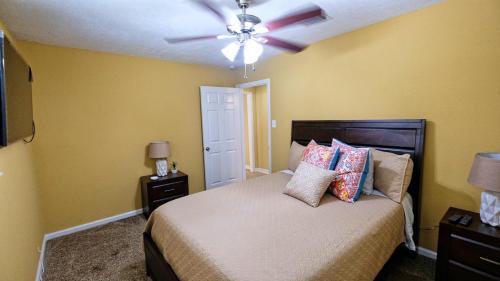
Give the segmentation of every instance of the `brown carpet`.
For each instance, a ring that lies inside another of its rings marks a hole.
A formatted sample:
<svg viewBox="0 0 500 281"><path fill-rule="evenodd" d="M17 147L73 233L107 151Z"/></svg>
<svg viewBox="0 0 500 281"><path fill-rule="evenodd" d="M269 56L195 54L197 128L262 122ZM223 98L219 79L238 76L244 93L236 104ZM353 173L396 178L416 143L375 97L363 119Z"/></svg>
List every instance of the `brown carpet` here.
<svg viewBox="0 0 500 281"><path fill-rule="evenodd" d="M145 275L144 256L142 242L142 234L145 223L144 216L136 216L85 231L48 241L46 255L44 281L152 281ZM383 279L390 281L421 281L434 280L434 260L419 256L414 259L404 256L391 262L389 274Z"/></svg>
<svg viewBox="0 0 500 281"><path fill-rule="evenodd" d="M136 216L95 228L48 241L45 262L44 281L92 281L96 280L117 281L149 281L145 272L143 247L142 242L142 233L144 229L145 221L144 216Z"/></svg>

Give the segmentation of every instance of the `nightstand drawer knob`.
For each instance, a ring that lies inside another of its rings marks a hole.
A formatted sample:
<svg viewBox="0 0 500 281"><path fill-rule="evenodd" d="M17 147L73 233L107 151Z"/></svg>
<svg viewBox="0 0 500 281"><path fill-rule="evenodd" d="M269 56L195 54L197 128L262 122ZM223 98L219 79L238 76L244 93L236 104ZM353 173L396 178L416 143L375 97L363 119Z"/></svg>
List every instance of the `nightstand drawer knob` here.
<svg viewBox="0 0 500 281"><path fill-rule="evenodd" d="M173 189L167 189L163 191L166 193L171 192L177 190L175 189L171 188Z"/></svg>
<svg viewBox="0 0 500 281"><path fill-rule="evenodd" d="M480 259L486 262L500 266L500 262L495 261L484 257L480 257Z"/></svg>

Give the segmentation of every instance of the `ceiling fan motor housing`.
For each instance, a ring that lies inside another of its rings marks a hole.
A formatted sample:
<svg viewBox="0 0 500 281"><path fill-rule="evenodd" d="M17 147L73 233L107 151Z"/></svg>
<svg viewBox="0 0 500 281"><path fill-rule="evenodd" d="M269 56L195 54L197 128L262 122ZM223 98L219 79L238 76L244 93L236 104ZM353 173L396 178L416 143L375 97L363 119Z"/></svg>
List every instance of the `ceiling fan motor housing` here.
<svg viewBox="0 0 500 281"><path fill-rule="evenodd" d="M244 8L248 8L249 4L250 4L250 0L236 0L237 4L238 4L239 8L243 9Z"/></svg>
<svg viewBox="0 0 500 281"><path fill-rule="evenodd" d="M237 16L240 21L242 26L242 32L252 32L254 27L258 24L261 23L261 19L256 16L248 14L241 14Z"/></svg>

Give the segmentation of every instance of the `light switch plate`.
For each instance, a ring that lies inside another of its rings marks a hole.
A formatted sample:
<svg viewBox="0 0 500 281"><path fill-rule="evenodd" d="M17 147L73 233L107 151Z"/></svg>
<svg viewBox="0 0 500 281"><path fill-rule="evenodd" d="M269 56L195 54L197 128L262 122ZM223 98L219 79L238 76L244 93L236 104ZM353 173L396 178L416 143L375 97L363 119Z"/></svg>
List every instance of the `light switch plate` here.
<svg viewBox="0 0 500 281"><path fill-rule="evenodd" d="M276 128L277 126L277 121L276 120L272 120L271 124L272 128Z"/></svg>

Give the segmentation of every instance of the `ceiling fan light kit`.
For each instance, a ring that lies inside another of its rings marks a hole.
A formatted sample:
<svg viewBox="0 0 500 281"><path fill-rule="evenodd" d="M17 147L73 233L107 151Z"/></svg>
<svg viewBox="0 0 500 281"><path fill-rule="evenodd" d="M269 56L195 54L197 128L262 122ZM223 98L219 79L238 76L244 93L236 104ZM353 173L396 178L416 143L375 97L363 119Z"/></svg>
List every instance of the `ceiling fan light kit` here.
<svg viewBox="0 0 500 281"><path fill-rule="evenodd" d="M314 5L298 12L264 24L259 17L246 13L251 1L247 0L235 0L241 10L241 14L235 15L228 7L220 7L208 0L191 0L197 4L213 13L217 18L225 24L229 34L225 35L202 36L179 38L164 38L167 42L172 44L193 41L211 39L237 39L221 49L221 53L230 61L233 62L238 58L238 54L243 50L242 56L245 69L245 78L247 78L247 65L252 65L255 72L254 64L258 61L264 50L263 44L272 46L296 53L302 51L307 47L269 36L264 34L299 23L316 23L326 19L324 11L319 7Z"/></svg>
<svg viewBox="0 0 500 281"><path fill-rule="evenodd" d="M245 42L244 51L244 62L246 65L255 64L263 52L263 46L259 43L254 40L255 39L250 39Z"/></svg>
<svg viewBox="0 0 500 281"><path fill-rule="evenodd" d="M226 48L221 49L222 54L229 60L233 63L235 59L238 54L241 47L241 44L238 42L233 42L229 44L225 47Z"/></svg>

